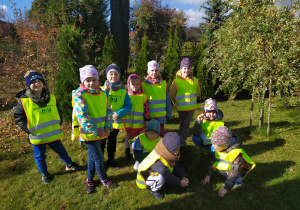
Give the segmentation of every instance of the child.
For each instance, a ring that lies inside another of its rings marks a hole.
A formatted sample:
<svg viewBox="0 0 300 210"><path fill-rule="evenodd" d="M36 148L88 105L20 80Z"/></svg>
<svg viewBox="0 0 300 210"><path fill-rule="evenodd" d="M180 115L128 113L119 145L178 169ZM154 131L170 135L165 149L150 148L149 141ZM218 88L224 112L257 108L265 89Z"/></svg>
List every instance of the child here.
<svg viewBox="0 0 300 210"><path fill-rule="evenodd" d="M104 157L101 148L101 141L111 134L110 133L112 127L111 122L111 111L105 94L100 88L98 79L99 79L98 71L91 65L87 65L79 69L81 83L78 89L73 93L74 103L74 113L78 121L80 132L80 141L84 141L88 149L88 158L87 177L86 181L87 187L86 193L91 193L95 192L95 184L93 179L97 170L98 176L99 174L101 184L108 188L113 188L117 186L109 179L104 168Z"/></svg>
<svg viewBox="0 0 300 210"><path fill-rule="evenodd" d="M114 64L110 64L106 69L106 76L108 80L105 82L105 86L104 90L107 96L110 105L113 112L113 130L108 138L108 145L107 149L108 155L108 166L116 169L120 169L120 166L115 162L114 158L116 150L117 138L120 129L124 128L124 117L131 111L132 107L131 100L126 90L123 86L122 81L120 81L120 70L118 66ZM103 153L105 148L106 140L102 140L101 146Z"/></svg>
<svg viewBox="0 0 300 210"><path fill-rule="evenodd" d="M186 140L188 135L190 124L194 115L194 111L197 107L197 98L200 92L200 89L197 78L193 77L193 74L191 70L192 64L189 58L183 58L180 64L180 69L177 73L175 78L170 88L170 98L173 103L177 108L180 120L180 124L179 131L180 135Z"/></svg>
<svg viewBox="0 0 300 210"><path fill-rule="evenodd" d="M140 163L142 162L146 155L144 154L151 152L159 141L160 141L161 137L159 136L160 130L160 122L154 119L151 119L147 125L145 131L146 132L135 137L132 143L132 148L134 157L136 160L134 167L134 170L137 170Z"/></svg>
<svg viewBox="0 0 300 210"><path fill-rule="evenodd" d="M157 144L154 149L143 161L139 166L137 176L136 183L139 188L145 189L150 185L150 192L155 198L160 199L164 198L164 195L161 193L159 191L165 183L175 186L179 186L184 187L188 186L189 180L185 177L185 173L183 169L178 162L180 155L180 147L185 145L185 140L175 132L168 132ZM145 180L141 173L146 170L151 167L150 176Z"/></svg>
<svg viewBox="0 0 300 210"><path fill-rule="evenodd" d="M201 181L203 187L209 184L210 180L214 170L217 170L222 176L226 177L226 181L224 184L224 188L219 191L218 194L220 197L224 197L227 192L236 187L243 185L243 179L255 166L255 164L242 148L242 144L237 137L232 137L231 131L225 126L220 126L212 133L211 138L212 144L215 150L215 157L212 161L213 164L208 168L207 176Z"/></svg>
<svg viewBox="0 0 300 210"><path fill-rule="evenodd" d="M125 120L125 129L127 133L126 137L125 146L125 154L128 160L131 158L130 151L130 145L128 141L132 139L142 133L148 122L150 120L149 109L146 95L142 93L141 88L142 85L141 80L139 76L135 74L131 74L128 78L127 83L128 90L128 94L130 98L133 105L131 111L126 115Z"/></svg>
<svg viewBox="0 0 300 210"><path fill-rule="evenodd" d="M216 102L214 99L210 98L205 101L204 110L204 115L203 113L198 116L195 123L192 131L193 133L193 137L192 139L196 146L201 146L207 149L211 150L212 154L214 151L214 149L211 144L211 137L212 132L216 130L219 126L223 126L224 122L220 120L223 118L223 113L219 110L218 110Z"/></svg>
<svg viewBox="0 0 300 210"><path fill-rule="evenodd" d="M152 60L152 61L148 62L148 75L145 79L145 80L142 84L143 92L147 95L149 107L150 114L150 118L152 118L156 119L160 122L161 128L160 136L163 137L165 133L164 126L164 125L167 121L167 119L171 119L172 110L171 107L171 103L168 90L167 87L166 81L162 79L160 72L158 63L156 61Z"/></svg>
<svg viewBox="0 0 300 210"><path fill-rule="evenodd" d="M76 170L77 164L72 161L64 147L60 139L63 139L63 133L60 127L61 122L61 118L57 108L56 99L54 95L50 94L49 90L45 86L45 81L42 75L35 71L27 71L24 76L25 78L27 89L23 90L16 95L16 99L18 99L18 103L14 111L15 123L24 131L29 135L28 138L33 148L35 161L39 170L42 174L42 180L44 184L48 184L51 180L51 176L47 169L46 158L46 145L48 145L52 150L58 154L61 159L66 165L66 170Z"/></svg>

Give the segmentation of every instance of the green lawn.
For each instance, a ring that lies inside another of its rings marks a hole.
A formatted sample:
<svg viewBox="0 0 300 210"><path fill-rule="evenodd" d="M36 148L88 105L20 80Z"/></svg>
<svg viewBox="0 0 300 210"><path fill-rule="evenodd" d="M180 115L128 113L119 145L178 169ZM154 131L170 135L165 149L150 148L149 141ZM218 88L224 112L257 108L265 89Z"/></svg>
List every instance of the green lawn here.
<svg viewBox="0 0 300 210"><path fill-rule="evenodd" d="M231 129L234 134L240 137L244 144L244 149L257 165L255 169L245 178L243 187L232 190L223 199L217 196L218 190L222 188L224 180L213 176L209 187L203 188L199 185L205 174L210 155L205 150L195 147L190 137L181 153L181 162L187 173L187 176L190 180L190 185L187 189L166 187L163 191L167 194L163 200L157 200L152 197L147 190L138 189L135 183L136 173L132 167L134 162L125 160L124 147L125 131L119 133L116 160L124 167L119 170L108 169L107 173L111 179L120 185L114 189L107 189L99 185L99 179L97 176L97 193L90 195L85 193L86 186L85 181L86 177L87 151L85 147L80 148L78 143L70 140L70 125L64 125L65 138L63 142L71 157L83 167L81 171L66 172L64 164L52 150L47 149L47 161L49 172L55 177L49 185L44 185L41 180L41 176L35 164L32 147L28 144L24 135L18 136L19 132L12 128L10 137L0 137L0 205L0 209L99 209L103 208L114 209L228 209L299 209L300 203L300 154L300 126L299 107L284 108L282 100L275 102L272 108L271 135L267 136L265 127L258 129L258 111L256 106L254 115L253 130L249 132L250 100L238 100L233 103L229 102L218 102L218 107L223 111L225 124ZM173 111L174 118L165 126L166 131L178 131L179 121L177 112ZM194 119L202 112L203 102L194 115ZM7 129L7 125L1 121L1 132ZM2 119L9 111L0 113Z"/></svg>

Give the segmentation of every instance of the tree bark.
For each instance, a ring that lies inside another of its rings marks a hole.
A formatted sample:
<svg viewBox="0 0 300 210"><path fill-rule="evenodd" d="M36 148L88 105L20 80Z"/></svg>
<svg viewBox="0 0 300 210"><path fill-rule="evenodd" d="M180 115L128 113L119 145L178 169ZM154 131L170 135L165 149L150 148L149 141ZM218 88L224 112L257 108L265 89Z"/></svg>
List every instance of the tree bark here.
<svg viewBox="0 0 300 210"><path fill-rule="evenodd" d="M266 88L264 84L263 86L262 100L261 103L260 117L259 124L259 128L263 125L264 121L264 116L265 100Z"/></svg>
<svg viewBox="0 0 300 210"><path fill-rule="evenodd" d="M255 84L253 87L252 98L250 112L251 110L250 115L250 125L249 126L251 131L252 124L253 114L254 100Z"/></svg>
<svg viewBox="0 0 300 210"><path fill-rule="evenodd" d="M269 94L269 103L268 118L268 122L267 131L267 135L271 134L270 133L270 128L271 114L271 110L272 94L272 75L271 73L270 79Z"/></svg>

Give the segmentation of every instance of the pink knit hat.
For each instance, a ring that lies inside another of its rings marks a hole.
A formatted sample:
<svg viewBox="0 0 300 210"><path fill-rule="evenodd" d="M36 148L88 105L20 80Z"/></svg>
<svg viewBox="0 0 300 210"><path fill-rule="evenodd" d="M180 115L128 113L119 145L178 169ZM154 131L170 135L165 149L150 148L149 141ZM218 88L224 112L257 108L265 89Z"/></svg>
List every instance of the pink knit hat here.
<svg viewBox="0 0 300 210"><path fill-rule="evenodd" d="M92 65L85 65L85 66L79 69L80 73L80 81L83 83L86 78L91 77L97 77L95 78L99 79L99 75L97 69Z"/></svg>

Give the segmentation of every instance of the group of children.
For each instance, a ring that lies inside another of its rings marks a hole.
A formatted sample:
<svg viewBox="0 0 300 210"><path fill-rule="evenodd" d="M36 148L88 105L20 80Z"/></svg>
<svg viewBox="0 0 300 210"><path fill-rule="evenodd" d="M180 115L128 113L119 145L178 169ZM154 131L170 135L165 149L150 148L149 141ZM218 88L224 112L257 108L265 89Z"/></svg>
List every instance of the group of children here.
<svg viewBox="0 0 300 210"><path fill-rule="evenodd" d="M87 65L79 69L81 83L77 89L72 92L73 117L72 130L72 137L79 136L80 141L84 142L88 148L87 185L87 193L95 192L94 176L97 170L101 184L108 188L113 188L118 186L107 176L104 165L104 150L107 143L107 166L117 169L121 168L115 161L117 138L120 129L126 128L125 154L128 159L132 158L130 151L131 146L135 163L133 167L137 172L136 184L139 188L144 189L150 186L150 192L155 198L161 199L165 196L159 191L165 183L175 186L187 187L189 183L182 168L178 162L180 155L180 147L186 144L189 129L197 104L197 100L200 90L197 78L193 77L191 69L192 65L188 58L183 58L175 78L170 88L170 95L167 86L166 81L162 79L158 63L154 61L148 62L147 76L144 81L136 74L130 75L127 81L127 90L120 80L120 68L114 64L109 65L106 69L107 80L101 88L98 71L91 65ZM79 166L72 161L60 140L64 137L60 128L61 118L54 95L49 93L42 75L35 71L28 71L25 76L27 88L16 95L19 100L14 112L16 124L28 134L29 141L33 147L35 161L42 175L43 184L51 182L51 176L47 170L45 150L47 145L57 153L66 165L66 170L76 170ZM202 186L208 185L213 171L216 170L227 178L223 189L218 192L219 196L224 196L230 189L243 184L242 178L256 166L241 148L242 144L237 137L233 136L222 120L224 114L217 107L216 101L212 99L205 100L204 112L198 116L193 128L193 142L198 146L202 146L212 152L214 159L208 170L207 176L201 182ZM178 110L180 121L179 134L175 132L165 133L164 125L172 116L171 100ZM150 173L148 177L144 179L145 171Z"/></svg>

